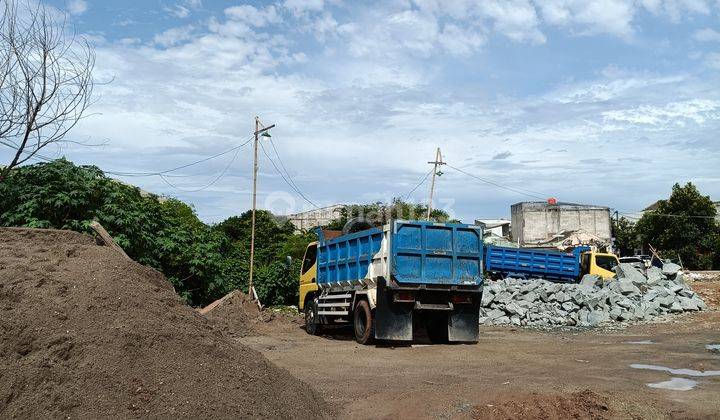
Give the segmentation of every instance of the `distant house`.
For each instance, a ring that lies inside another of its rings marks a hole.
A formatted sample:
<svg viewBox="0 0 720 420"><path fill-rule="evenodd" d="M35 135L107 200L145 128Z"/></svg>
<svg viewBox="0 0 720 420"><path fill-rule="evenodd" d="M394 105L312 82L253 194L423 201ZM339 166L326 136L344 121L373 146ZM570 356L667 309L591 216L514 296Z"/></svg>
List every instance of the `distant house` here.
<svg viewBox="0 0 720 420"><path fill-rule="evenodd" d="M594 237L599 241L610 244L612 239L610 212L609 207L594 205L589 205L554 201L552 202L524 202L513 204L511 208L511 224L512 240L523 246L527 245L531 246L547 242L566 235L570 232L581 231Z"/></svg>
<svg viewBox="0 0 720 420"><path fill-rule="evenodd" d="M305 231L320 226L326 226L335 220L340 219L342 210L347 206L340 204L339 204L329 206L304 212L288 215L284 217L295 226L296 230Z"/></svg>
<svg viewBox="0 0 720 420"><path fill-rule="evenodd" d="M489 233L499 237L503 237L508 238L510 235L511 225L511 221L506 219L475 219L475 225L481 226L485 234Z"/></svg>

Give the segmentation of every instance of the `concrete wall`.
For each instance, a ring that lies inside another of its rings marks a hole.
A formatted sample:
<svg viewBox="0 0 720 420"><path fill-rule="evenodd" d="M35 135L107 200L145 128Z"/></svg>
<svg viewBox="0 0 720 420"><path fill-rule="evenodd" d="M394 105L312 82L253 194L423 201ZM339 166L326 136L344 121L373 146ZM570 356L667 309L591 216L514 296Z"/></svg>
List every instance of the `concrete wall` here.
<svg viewBox="0 0 720 420"><path fill-rule="evenodd" d="M340 218L341 214L341 210L346 206L343 205L335 205L300 213L288 215L288 220L299 230L305 231L318 226L325 226L335 220Z"/></svg>
<svg viewBox="0 0 720 420"><path fill-rule="evenodd" d="M562 231L577 230L582 230L609 241L611 237L611 225L609 207L562 204L552 205L545 203L536 203L518 203L511 206L511 227L513 241L518 241L522 244L548 240Z"/></svg>

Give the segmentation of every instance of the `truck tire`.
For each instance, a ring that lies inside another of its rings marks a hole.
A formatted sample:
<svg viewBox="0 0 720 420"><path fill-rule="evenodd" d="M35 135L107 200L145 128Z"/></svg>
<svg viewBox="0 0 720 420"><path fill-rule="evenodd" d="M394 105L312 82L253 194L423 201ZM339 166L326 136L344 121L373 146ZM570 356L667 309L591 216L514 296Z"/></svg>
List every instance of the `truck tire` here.
<svg viewBox="0 0 720 420"><path fill-rule="evenodd" d="M369 344L373 342L375 337L375 322L373 314L368 302L365 300L359 300L355 307L353 317L353 323L356 341L360 344Z"/></svg>
<svg viewBox="0 0 720 420"><path fill-rule="evenodd" d="M342 234L345 235L358 232L369 229L373 228L373 224L363 217L357 217L351 219L347 221L342 230Z"/></svg>
<svg viewBox="0 0 720 420"><path fill-rule="evenodd" d="M427 313L425 316L425 322L426 332L429 339L433 344L445 344L449 342L448 335L448 318L446 313Z"/></svg>
<svg viewBox="0 0 720 420"><path fill-rule="evenodd" d="M321 329L321 325L313 321L318 318L316 315L317 309L317 305L314 299L310 299L305 305L305 312L304 316L305 320L305 329L308 334L313 335L318 335Z"/></svg>

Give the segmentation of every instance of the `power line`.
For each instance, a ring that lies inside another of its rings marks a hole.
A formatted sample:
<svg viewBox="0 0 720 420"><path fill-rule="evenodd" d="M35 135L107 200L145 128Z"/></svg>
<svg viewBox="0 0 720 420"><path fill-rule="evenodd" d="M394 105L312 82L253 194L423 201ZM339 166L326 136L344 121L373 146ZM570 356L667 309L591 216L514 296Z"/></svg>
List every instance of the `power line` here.
<svg viewBox="0 0 720 420"><path fill-rule="evenodd" d="M517 188L506 186L498 183L469 173L461 169L446 163L446 166L457 171L482 182L488 184L495 186L499 188L518 193L527 196L542 200L545 200L548 196L544 197L535 192L528 190L517 189Z"/></svg>
<svg viewBox="0 0 720 420"><path fill-rule="evenodd" d="M404 196L406 200L410 197L410 195L416 191L420 186L424 184L435 169L436 168L431 168L431 170L422 178L418 184L414 186L412 190L411 190Z"/></svg>
<svg viewBox="0 0 720 420"><path fill-rule="evenodd" d="M635 214L642 213L643 216L647 215L650 216L671 217L682 218L684 217L687 218L710 219L715 219L717 216L697 215L693 215L671 214L657 213L653 211L633 213L626 213L618 211L619 214L630 219L639 220L642 216L639 217L634 215Z"/></svg>
<svg viewBox="0 0 720 420"><path fill-rule="evenodd" d="M212 186L224 176L227 172L232 164L236 159L239 153L239 148L237 148L232 158L228 163L220 174L208 184L204 186L197 189L186 190L176 186L170 182L166 179L167 175L159 174L159 176L165 183L171 187L183 192L197 192L202 191Z"/></svg>
<svg viewBox="0 0 720 420"><path fill-rule="evenodd" d="M108 171L102 171L105 173L118 176L140 177L159 176L182 169L183 169L208 161L240 149L252 141L252 137L240 145L231 148L219 153L200 160L163 171L155 172L130 172Z"/></svg>
<svg viewBox="0 0 720 420"><path fill-rule="evenodd" d="M266 151L262 143L260 143L261 149L263 153L267 158L286 184L307 202L313 206L317 209L321 208L316 204L305 196L302 192L287 179L283 173L278 167L277 165L269 155Z"/></svg>
<svg viewBox="0 0 720 420"><path fill-rule="evenodd" d="M290 182L294 185L296 190L300 190L299 189L286 168L277 150L272 139L273 138L269 138L269 141L281 166L288 178Z"/></svg>

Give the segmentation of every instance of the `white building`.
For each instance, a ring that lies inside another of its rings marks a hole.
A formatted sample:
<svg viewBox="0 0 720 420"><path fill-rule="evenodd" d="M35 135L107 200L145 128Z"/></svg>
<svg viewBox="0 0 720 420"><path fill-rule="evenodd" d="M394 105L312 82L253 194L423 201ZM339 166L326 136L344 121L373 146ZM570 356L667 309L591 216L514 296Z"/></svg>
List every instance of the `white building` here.
<svg viewBox="0 0 720 420"><path fill-rule="evenodd" d="M485 234L491 234L499 237L503 237L508 238L511 232L511 221L506 219L476 219L474 224L482 227Z"/></svg>
<svg viewBox="0 0 720 420"><path fill-rule="evenodd" d="M601 206L559 202L555 204L544 202L521 202L511 206L511 222L512 240L522 245L535 244L549 241L556 237L562 236L563 232L581 231L594 236L609 244L612 238L610 212L608 207Z"/></svg>
<svg viewBox="0 0 720 420"><path fill-rule="evenodd" d="M320 226L325 226L341 217L341 211L347 206L339 204L329 206L304 212L287 215L288 220L294 225L297 230L304 231Z"/></svg>

